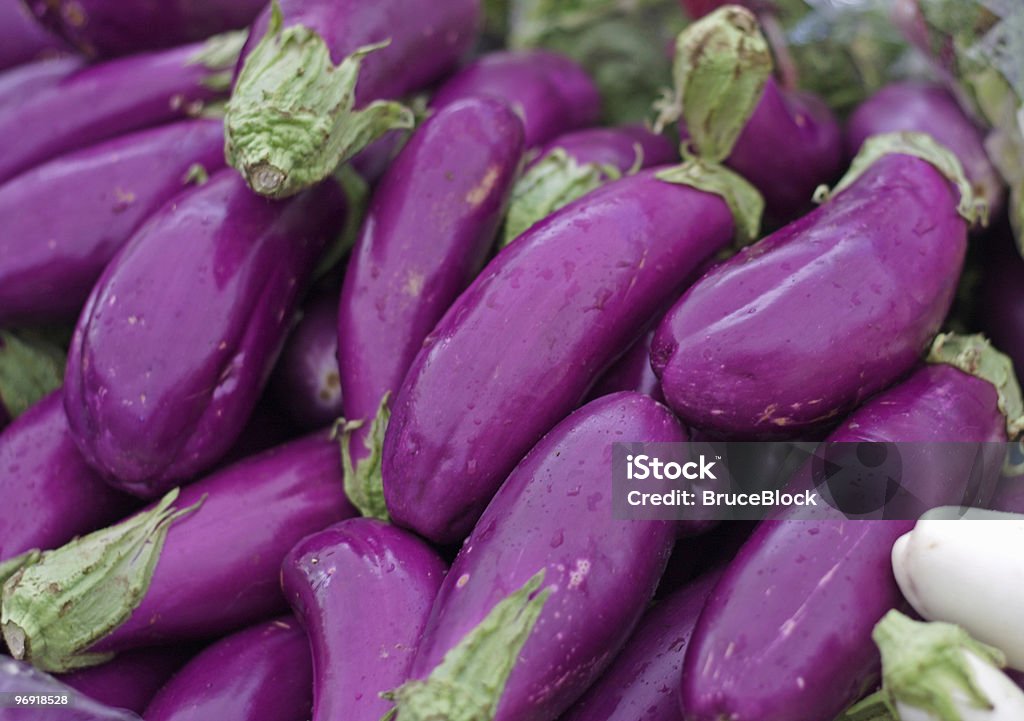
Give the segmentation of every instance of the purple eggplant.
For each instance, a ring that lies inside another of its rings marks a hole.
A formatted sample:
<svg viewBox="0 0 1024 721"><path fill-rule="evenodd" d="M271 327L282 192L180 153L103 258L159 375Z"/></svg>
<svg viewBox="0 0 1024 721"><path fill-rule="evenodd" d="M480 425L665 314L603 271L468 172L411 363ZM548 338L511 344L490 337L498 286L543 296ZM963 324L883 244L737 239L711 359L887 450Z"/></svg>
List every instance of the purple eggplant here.
<svg viewBox="0 0 1024 721"><path fill-rule="evenodd" d="M61 157L41 165L0 186L0 214L5 230L0 239L0 323L38 323L74 321L107 263L151 214L187 187L195 173L215 172L223 167L223 135L220 121L195 119L127 135Z"/></svg>
<svg viewBox="0 0 1024 721"><path fill-rule="evenodd" d="M857 520L825 504L810 517L792 507L762 523L743 547L707 601L687 652L682 674L681 700L684 717L689 721L830 721L877 681L879 658L871 637L873 626L891 609L905 606L892 572L890 554L896 539L914 527L914 520ZM1006 441L1008 419L999 408L1004 402L994 383L945 363L923 366L902 383L870 399L829 436L828 443L904 442L900 490L917 494L922 509L945 505L959 505L968 488L975 448L961 454L955 448ZM996 461L985 471L997 476L1001 465ZM979 357L967 353L965 368ZM809 477L808 463L801 471ZM1004 356L1003 375L1009 366Z"/></svg>
<svg viewBox="0 0 1024 721"><path fill-rule="evenodd" d="M925 132L957 154L977 197L985 199L991 215L998 215L1005 193L1004 183L987 155L984 144L984 132L966 115L952 95L940 85L907 82L888 85L860 104L848 121L846 132L847 153L852 157L868 137L881 133L901 131L914 131Z"/></svg>
<svg viewBox="0 0 1024 721"><path fill-rule="evenodd" d="M225 122L227 158L256 192L273 197L289 196L333 173L335 167L390 130L412 128L414 119L411 110L391 100L424 88L450 72L475 43L481 18L479 0L447 0L441 4L430 0L274 0L253 25L242 59Z"/></svg>
<svg viewBox="0 0 1024 721"><path fill-rule="evenodd" d="M73 437L89 463L103 472L114 486L148 499L211 467L236 440L254 406L283 345L295 309L325 246L342 225L345 202L340 186L331 180L287 201L269 201L250 192L238 174L228 168L204 185L180 195L149 219L102 274L81 315L72 341L65 378L65 405Z"/></svg>
<svg viewBox="0 0 1024 721"><path fill-rule="evenodd" d="M164 0L160 2L120 2L116 0L25 0L25 4L29 6L42 23L89 57L110 57L150 51L201 40L216 34L245 27L253 21L266 4L266 0Z"/></svg>
<svg viewBox="0 0 1024 721"><path fill-rule="evenodd" d="M567 133L556 138L538 150L533 160L515 186L504 230L503 245L508 244L537 221L609 181L644 168L668 163L678 158L677 152L669 141L639 125L628 125L616 128L591 128Z"/></svg>
<svg viewBox="0 0 1024 721"><path fill-rule="evenodd" d="M184 649L157 647L125 652L104 664L75 671L58 677L60 681L93 700L111 707L125 709L141 714L162 686L188 659L188 652Z"/></svg>
<svg viewBox="0 0 1024 721"><path fill-rule="evenodd" d="M864 399L887 386L911 369L937 331L950 308L966 250L968 219L975 217L971 191L954 156L923 134L878 135L865 149L833 196L818 209L774 233L709 271L678 301L659 326L651 349L652 363L668 403L687 425L736 440L745 438L793 437L834 422Z"/></svg>
<svg viewBox="0 0 1024 721"><path fill-rule="evenodd" d="M520 116L523 122L527 147L538 145L568 131L595 124L599 118L601 101L597 88L582 68L566 56L547 50L494 52L482 57L466 67L442 85L431 99L431 107L438 109L464 98L485 96L498 99L510 105Z"/></svg>
<svg viewBox="0 0 1024 721"><path fill-rule="evenodd" d="M32 62L42 58L68 52L69 48L57 37L38 24L22 0L0 0L0 70Z"/></svg>
<svg viewBox="0 0 1024 721"><path fill-rule="evenodd" d="M665 402L660 387L660 383L650 364L650 348L654 334L653 329L636 341L600 378L590 392L591 399L623 391L633 391L647 395L661 402Z"/></svg>
<svg viewBox="0 0 1024 721"><path fill-rule="evenodd" d="M769 77L760 100L738 139L726 163L752 183L764 196L767 216L775 223L784 223L810 210L815 189L821 184L831 182L842 171L843 153L842 135L838 121L823 101L813 94L784 90Z"/></svg>
<svg viewBox="0 0 1024 721"><path fill-rule="evenodd" d="M126 133L197 114L205 102L224 96L228 79L225 75L233 65L243 38L238 33L216 37L204 42L164 51L137 55L86 67L70 74L57 83L33 93L21 103L13 103L0 107L0 136L11 139L0 156L0 184L34 166L58 156Z"/></svg>
<svg viewBox="0 0 1024 721"><path fill-rule="evenodd" d="M6 583L0 608L5 641L16 657L24 656L41 669L63 671L107 661L111 652L157 644L214 637L283 610L284 600L279 587L279 566L289 549L303 537L355 514L344 496L337 447L325 431L251 457L182 489L174 507L177 490L136 516L47 553L36 563L24 566ZM127 554L134 562L121 566L121 559ZM86 565L91 573L80 576Z"/></svg>
<svg viewBox="0 0 1024 721"><path fill-rule="evenodd" d="M387 401L399 387L429 332L482 267L489 253L517 173L523 149L522 124L499 100L472 98L443 107L421 126L378 184L347 268L338 313L338 349L344 410L350 422L346 439L346 483L350 496L365 515L385 516L380 490L380 447L387 422Z"/></svg>
<svg viewBox="0 0 1024 721"><path fill-rule="evenodd" d="M678 691L683 660L689 640L706 599L720 576L719 572L711 572L661 600L646 614L624 648L612 664L568 714L562 717L562 721L679 721Z"/></svg>
<svg viewBox="0 0 1024 721"><path fill-rule="evenodd" d="M137 715L128 711L108 707L76 692L70 687L27 664L16 661L7 656L0 655L0 695L5 699L16 696L35 696L58 697L50 704L43 703L18 708L13 698L10 703L0 708L0 720L5 721L141 721Z"/></svg>
<svg viewBox="0 0 1024 721"><path fill-rule="evenodd" d="M62 402L62 392L58 390L37 403L0 434L0 538L0 584L14 569L3 570L5 563L33 549L51 549L66 543L76 536L95 530L115 520L131 509L131 498L107 486L82 459L70 435Z"/></svg>
<svg viewBox="0 0 1024 721"><path fill-rule="evenodd" d="M76 56L40 60L0 72L0 110L8 106L24 102L33 94L56 84L82 67L84 60Z"/></svg>
<svg viewBox="0 0 1024 721"><path fill-rule="evenodd" d="M675 539L675 524L663 521L621 521L612 519L612 501L608 478L614 441L684 442L685 432L666 408L641 394L621 393L599 399L570 415L529 452L497 493L457 556L438 595L412 665L410 680L394 692L399 719L443 718L453 721L486 718L495 721L549 721L565 711L590 686L625 643L653 595Z"/></svg>
<svg viewBox="0 0 1024 721"><path fill-rule="evenodd" d="M300 320L289 336L276 367L270 385L277 406L299 427L307 431L328 426L343 414L338 358L337 314L338 304L336 291L321 296L306 304Z"/></svg>
<svg viewBox="0 0 1024 721"><path fill-rule="evenodd" d="M420 350L396 399L383 449L384 492L388 510L395 521L441 543L462 539L509 472L536 441L580 403L596 379L643 331L644 323L675 295L680 278L732 240L735 224L725 201L719 196L658 179L656 170L648 170L607 184L546 218L501 251L446 313Z"/></svg>
<svg viewBox="0 0 1024 721"><path fill-rule="evenodd" d="M406 681L414 653L446 570L446 564L431 548L415 536L376 519L350 519L303 539L284 559L281 575L284 592L309 636L313 659L313 721L379 721L393 705L379 695Z"/></svg>
<svg viewBox="0 0 1024 721"><path fill-rule="evenodd" d="M308 720L311 706L312 673L309 645L305 633L293 617L287 616L261 623L223 638L209 646L186 665L158 692L143 714L147 721L300 721Z"/></svg>

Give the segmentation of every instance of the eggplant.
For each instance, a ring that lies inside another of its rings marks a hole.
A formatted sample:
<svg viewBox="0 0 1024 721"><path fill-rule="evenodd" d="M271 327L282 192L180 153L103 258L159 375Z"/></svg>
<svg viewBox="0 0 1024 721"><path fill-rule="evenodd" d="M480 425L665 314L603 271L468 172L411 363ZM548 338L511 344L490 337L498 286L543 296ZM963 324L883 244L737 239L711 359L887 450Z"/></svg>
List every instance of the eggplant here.
<svg viewBox="0 0 1024 721"><path fill-rule="evenodd" d="M111 707L126 709L141 715L162 685L188 660L188 653L185 649L156 647L125 652L104 664L79 670L58 676L58 680L93 700Z"/></svg>
<svg viewBox="0 0 1024 721"><path fill-rule="evenodd" d="M107 486L81 457L71 437L64 412L62 392L58 389L33 406L0 435L0 496L5 500L0 506L0 585L21 563L14 558L37 549L52 549L71 541L74 537L97 529L115 520L131 509L133 499Z"/></svg>
<svg viewBox="0 0 1024 721"><path fill-rule="evenodd" d="M321 295L307 303L303 309L301 318L288 337L269 384L277 406L296 426L306 431L327 426L343 415L338 355L337 312L338 302L336 292Z"/></svg>
<svg viewBox="0 0 1024 721"><path fill-rule="evenodd" d="M654 168L605 185L548 217L501 251L451 307L424 342L395 400L383 447L383 483L388 512L395 521L437 542L454 542L465 536L494 492L525 452L583 399L594 381L642 332L643 324L671 298L681 277L733 239L734 221L722 197L658 179Z"/></svg>
<svg viewBox="0 0 1024 721"><path fill-rule="evenodd" d="M917 131L927 133L957 155L977 197L984 199L991 215L998 215L1005 196L1005 184L989 158L984 143L984 132L971 118L966 115L950 92L940 85L916 82L905 82L887 85L859 105L848 120L846 130L846 149L849 156L853 157L868 137L881 133L901 131Z"/></svg>
<svg viewBox="0 0 1024 721"><path fill-rule="evenodd" d="M680 283L706 259L736 239L755 237L763 204L755 188L711 159L693 158L679 166L649 169L604 185L547 217L498 253L442 317L419 351L398 393L385 436L382 457L383 487L387 510L395 522L441 544L465 538L499 486L530 447L580 403L599 376L644 332L646 323L676 295ZM677 82L683 92L692 91L690 128L725 156L753 108L769 70L767 44L749 12L727 10L692 25L679 38L683 51L692 61Z"/></svg>
<svg viewBox="0 0 1024 721"><path fill-rule="evenodd" d="M0 709L0 717L5 721L141 721L137 715L128 711L108 707L76 692L52 677L26 664L0 654L0 694L5 698L26 695L52 697L61 703L37 704L21 708L11 705Z"/></svg>
<svg viewBox="0 0 1024 721"><path fill-rule="evenodd" d="M245 37L236 33L214 37L204 42L163 51L141 54L85 67L62 78L60 82L34 92L22 102L8 104L0 109L0 136L11 139L0 158L0 184L34 166L58 156L130 132L198 114L207 102L224 96L228 79L225 75L234 64Z"/></svg>
<svg viewBox="0 0 1024 721"><path fill-rule="evenodd" d="M507 103L519 114L524 126L526 147L533 147L568 131L595 124L599 118L601 101L597 88L582 68L566 56L548 50L495 51L483 56L461 70L443 84L431 98L430 106L435 109L469 97L492 97Z"/></svg>
<svg viewBox="0 0 1024 721"><path fill-rule="evenodd" d="M41 23L91 58L106 58L150 51L201 40L216 34L246 27L266 5L265 0L205 0L201 2L186 0L165 0L161 2L119 2L115 0L24 0Z"/></svg>
<svg viewBox="0 0 1024 721"><path fill-rule="evenodd" d="M441 108L418 129L377 186L347 268L338 311L338 350L344 411L350 422L345 426L346 484L350 496L365 515L385 516L380 487L380 446L387 423L387 401L396 393L429 332L478 272L488 256L524 152L521 121L503 103L492 99L470 98Z"/></svg>
<svg viewBox="0 0 1024 721"><path fill-rule="evenodd" d="M293 617L285 616L260 623L225 637L210 645L187 664L159 691L145 710L144 716L147 721L301 721L309 718L311 705L312 667L306 635Z"/></svg>
<svg viewBox="0 0 1024 721"><path fill-rule="evenodd" d="M85 62L82 58L74 56L39 60L12 68L0 73L0 109L18 103L22 103L33 94L58 83L67 76L80 69Z"/></svg>
<svg viewBox="0 0 1024 721"><path fill-rule="evenodd" d="M204 185L178 196L149 219L102 274L81 313L72 341L65 377L65 406L72 434L87 461L102 472L113 486L149 499L211 467L235 442L261 393L284 342L294 311L324 249L342 226L346 201L339 185L330 181L286 202L269 201L250 192L236 172L226 168Z"/></svg>
<svg viewBox="0 0 1024 721"><path fill-rule="evenodd" d="M1024 515L989 511L967 510L962 523L950 522L947 510L959 515L962 509L936 509L920 519L912 530L900 537L892 548L893 571L902 593L917 613L926 620L958 624L978 640L995 647L1005 654L1007 665L1019 671L1024 670L1024 631L1016 621L1016 600L1022 590L1016 551L1024 537Z"/></svg>
<svg viewBox="0 0 1024 721"><path fill-rule="evenodd" d="M678 154L669 141L639 125L627 125L615 128L591 128L570 132L557 137L538 150L523 176L516 182L503 235L503 245L507 245L537 221L609 181L644 168L668 163L678 158Z"/></svg>
<svg viewBox="0 0 1024 721"><path fill-rule="evenodd" d="M833 424L862 401L897 380L912 368L941 326L952 302L966 251L968 223L977 216L971 190L954 155L923 134L901 133L876 136L868 143L832 196L818 209L770 235L711 270L685 293L659 325L651 350L652 363L668 403L687 425L733 439L792 438ZM916 268L912 278L905 275L907 267Z"/></svg>
<svg viewBox="0 0 1024 721"><path fill-rule="evenodd" d="M191 120L129 134L51 160L0 186L0 215L6 230L0 238L0 324L74 322L104 267L148 217L189 185L224 167L222 122L214 120Z"/></svg>
<svg viewBox="0 0 1024 721"><path fill-rule="evenodd" d="M67 53L70 49L58 38L39 25L26 6L21 0L0 0L0 70L22 65L50 56Z"/></svg>
<svg viewBox="0 0 1024 721"><path fill-rule="evenodd" d="M716 571L707 574L661 600L645 614L633 635L611 665L569 713L562 717L562 721L679 721L678 694L679 678L685 652L698 617L708 596L720 574Z"/></svg>
<svg viewBox="0 0 1024 721"><path fill-rule="evenodd" d="M766 216L775 224L785 223L812 209L814 192L819 185L833 181L843 169L843 141L839 123L824 101L812 94L780 88L773 78L768 78L762 97L725 163L753 184L764 195Z"/></svg>
<svg viewBox="0 0 1024 721"><path fill-rule="evenodd" d="M761 523L731 563L708 599L689 644L682 672L681 709L687 721L830 721L877 682L879 659L870 636L874 626L888 611L907 607L892 572L890 552L897 539L914 526L914 520L868 520L852 518L824 502L813 515L791 506ZM977 340L940 337L933 349L931 361L900 384L872 398L851 415L826 439L828 444L903 443L900 489L892 503L903 503L906 493L917 497L912 504L924 508L960 503L967 493L978 447L996 447L1000 454L983 472L998 477L1002 449L1012 420L1001 410L1022 408L1016 381L1007 379L1008 361ZM813 481L810 461L799 472L794 488Z"/></svg>
<svg viewBox="0 0 1024 721"><path fill-rule="evenodd" d="M635 440L675 443L684 442L687 434L665 407L640 394L622 393L604 397L576 411L550 432L525 457L492 500L453 563L437 597L412 664L410 680L394 692L399 720L410 721L439 718L455 721L486 718L495 721L551 721L564 712L594 682L629 637L655 591L675 539L675 524L665 521L619 521L612 518L612 499L607 480L614 442Z"/></svg>
<svg viewBox="0 0 1024 721"><path fill-rule="evenodd" d="M292 608L308 634L313 658L313 721L380 721L392 704L379 695L406 681L416 648L447 567L444 561L420 539L391 525L372 519L350 519L301 540L286 556L281 570L282 586Z"/></svg>
<svg viewBox="0 0 1024 721"><path fill-rule="evenodd" d="M216 637L284 610L285 604L279 586L279 567L287 552L303 537L355 514L343 494L337 447L325 431L277 447L233 465L181 489L179 502L177 490L136 516L43 554L37 562L22 567L3 587L0 621L6 643L16 657L25 657L42 670L64 671L105 662L113 652L150 645Z"/></svg>
<svg viewBox="0 0 1024 721"><path fill-rule="evenodd" d="M429 0L273 0L253 25L242 58L225 121L227 161L241 172L254 191L272 197L287 197L327 177L340 164L389 131L414 127L413 112L392 100L429 86L454 68L476 42L481 16L478 0L447 0L441 4Z"/></svg>

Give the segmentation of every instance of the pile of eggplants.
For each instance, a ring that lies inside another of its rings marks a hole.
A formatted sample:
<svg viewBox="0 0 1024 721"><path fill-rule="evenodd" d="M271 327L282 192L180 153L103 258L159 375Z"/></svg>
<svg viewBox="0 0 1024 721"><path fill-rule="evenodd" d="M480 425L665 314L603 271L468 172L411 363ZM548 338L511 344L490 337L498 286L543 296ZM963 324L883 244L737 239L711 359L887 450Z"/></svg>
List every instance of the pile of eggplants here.
<svg viewBox="0 0 1024 721"><path fill-rule="evenodd" d="M1024 359L1024 260L1015 244L1017 148L994 121L1024 47L1024 11L970 16L969 36L987 33L1009 53L946 54L937 73L915 52L949 10L936 0L896 4L893 23L909 40L884 39L887 62L863 40L885 11L867 0L836 13L808 3L647 0L643 3L580 2L572 10L539 0L168 0L0 0L0 721L1003 721L1019 675L991 676L1020 652L998 612L983 623L986 647L958 630L956 651L912 642L899 651L927 654L908 676L885 639L894 617L922 610L894 551L928 510L973 504L1024 522L1020 369ZM652 443L703 454L762 444L742 481L832 495L810 446L848 454L901 444L902 474L881 515L844 506L876 498L867 486L818 506L775 506L753 521L720 521L663 510L641 518L624 513L612 475L622 469L622 444ZM632 98L650 113L626 119L601 93L624 54L616 23L673 15L686 27L663 56L664 96ZM979 560L956 581L991 607L1024 603ZM817 42L865 73L847 92L802 65ZM957 599L929 605L931 622L972 623ZM544 45L590 27L577 55ZM930 578L929 594L957 585Z"/></svg>

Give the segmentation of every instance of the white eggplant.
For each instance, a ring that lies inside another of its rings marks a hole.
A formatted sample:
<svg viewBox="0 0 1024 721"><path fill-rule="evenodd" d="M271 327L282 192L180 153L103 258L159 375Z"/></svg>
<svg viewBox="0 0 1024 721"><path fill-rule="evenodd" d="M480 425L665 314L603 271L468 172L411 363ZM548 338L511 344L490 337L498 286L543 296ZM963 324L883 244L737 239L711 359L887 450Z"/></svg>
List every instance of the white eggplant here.
<svg viewBox="0 0 1024 721"><path fill-rule="evenodd" d="M937 509L921 519L912 531L900 538L893 547L892 558L894 573L901 590L914 609L925 619L960 625L976 639L1001 650L1012 668L1024 671L1024 554L1024 516L973 510L968 511L962 520L942 520L962 514L960 509Z"/></svg>

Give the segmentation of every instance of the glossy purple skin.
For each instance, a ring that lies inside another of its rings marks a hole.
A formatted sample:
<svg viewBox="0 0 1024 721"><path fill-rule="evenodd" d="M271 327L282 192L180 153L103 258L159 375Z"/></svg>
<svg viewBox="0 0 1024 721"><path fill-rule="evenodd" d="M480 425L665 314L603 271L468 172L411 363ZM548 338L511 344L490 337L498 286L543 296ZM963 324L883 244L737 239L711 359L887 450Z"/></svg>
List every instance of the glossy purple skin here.
<svg viewBox="0 0 1024 721"><path fill-rule="evenodd" d="M690 643L682 673L681 700L685 721L830 721L878 680L879 657L870 632L887 611L905 606L891 570L891 549L897 538L914 527L914 521L850 520L828 506L806 521L789 511L761 524L728 568L708 600ZM880 441L1005 442L1005 419L999 411L994 386L945 364L922 367L902 383L868 401L829 436L829 441ZM901 486L921 491L930 506L961 502L967 481L964 469L946 464L904 462Z"/></svg>
<svg viewBox="0 0 1024 721"><path fill-rule="evenodd" d="M149 216L189 186L186 179L190 167L197 162L212 173L224 166L222 122L214 120L193 120L130 134L63 156L36 167L0 187L0 215L5 229L0 238L0 324L56 323L74 321L106 265Z"/></svg>
<svg viewBox="0 0 1024 721"><path fill-rule="evenodd" d="M610 663L642 615L665 568L675 537L675 525L665 521L614 521L608 474L614 441L683 442L687 435L667 408L640 394L622 393L597 400L569 416L541 440L518 465L487 508L455 560L437 598L412 667L412 678L425 678L450 650L491 611L492 607L545 568L543 587L552 590L507 682L494 721L550 721L568 709Z"/></svg>
<svg viewBox="0 0 1024 721"><path fill-rule="evenodd" d="M311 430L327 426L343 415L341 387L338 362L337 307L337 291L314 299L303 308L302 317L290 334L275 368L270 387L277 405L300 429Z"/></svg>
<svg viewBox="0 0 1024 721"><path fill-rule="evenodd" d="M218 97L218 93L204 84L211 72L201 63L191 61L204 44L198 43L169 50L132 56L85 67L65 77L61 82L36 92L23 102L0 108L0 136L17 140L6 143L0 158L0 183L5 182L17 174L52 158L126 133L189 116L195 113L202 102Z"/></svg>
<svg viewBox="0 0 1024 721"><path fill-rule="evenodd" d="M103 472L114 486L149 499L211 467L234 443L260 395L285 340L291 319L321 252L343 224L344 200L340 187L330 180L284 202L268 201L250 192L241 177L230 168L164 206L138 231L101 276L83 310L71 343L65 380L65 407L74 438L89 463Z"/></svg>
<svg viewBox="0 0 1024 721"><path fill-rule="evenodd" d="M12 68L0 73L0 110L14 103L22 103L33 94L57 83L83 66L84 59L74 56L49 59L39 60Z"/></svg>
<svg viewBox="0 0 1024 721"><path fill-rule="evenodd" d="M60 681L99 703L116 708L123 708L141 714L161 687L187 661L187 654L180 649L148 648L126 652L103 664L78 670L58 677Z"/></svg>
<svg viewBox="0 0 1024 721"><path fill-rule="evenodd" d="M568 131L595 124L599 118L601 101L596 87L585 71L568 57L548 50L497 51L486 55L464 68L441 86L431 99L431 107L439 108L468 97L494 97L506 103L523 119L526 147L538 145Z"/></svg>
<svg viewBox="0 0 1024 721"><path fill-rule="evenodd" d="M687 425L735 439L794 437L827 425L910 370L940 327L950 307L966 251L967 225L956 210L957 190L929 163L904 154L880 157L856 182L813 212L779 230L706 273L668 313L656 332L651 355L667 401Z"/></svg>
<svg viewBox="0 0 1024 721"><path fill-rule="evenodd" d="M347 268L339 306L337 333L344 415L349 419L373 419L385 394L390 392L392 401L425 339L449 307L477 274L489 255L515 180L524 148L521 122L502 102L486 98L472 98L443 107L420 127L390 167L376 189ZM363 429L355 434L351 447L354 462L366 456Z"/></svg>
<svg viewBox="0 0 1024 721"><path fill-rule="evenodd" d="M205 649L176 674L159 692L145 710L145 721L306 721L311 713L312 667L306 635L294 617L286 616L258 624L223 638Z"/></svg>
<svg viewBox="0 0 1024 721"><path fill-rule="evenodd" d="M0 720L5 721L141 721L137 715L127 711L108 707L79 694L49 675L35 669L27 663L16 661L5 655L0 654L0 693L7 694L69 695L70 704L47 705L17 708L12 706L0 709Z"/></svg>
<svg viewBox="0 0 1024 721"><path fill-rule="evenodd" d="M153 644L214 637L270 616L285 607L279 584L280 563L288 552L301 538L355 514L344 495L337 444L324 431L253 456L183 488L174 507L186 508L206 496L201 508L171 525L147 595L128 620L93 647L98 650L121 650Z"/></svg>
<svg viewBox="0 0 1024 721"><path fill-rule="evenodd" d="M1002 235L986 239L986 252L984 256L978 313L981 327L998 349L1010 356L1013 361L1018 378L1024 377L1024 263L1008 231Z"/></svg>
<svg viewBox="0 0 1024 721"><path fill-rule="evenodd" d="M825 104L813 94L781 90L773 79L769 79L762 96L727 160L727 164L751 182L764 195L767 217L774 222L787 222L813 208L812 195L819 184L832 182L843 169L843 146L841 129L837 120Z"/></svg>
<svg viewBox="0 0 1024 721"><path fill-rule="evenodd" d="M529 448L582 401L596 379L643 332L645 323L675 295L681 277L733 238L733 219L721 197L655 179L654 169L607 184L542 220L500 252L457 300L424 343L394 403L383 452L384 493L394 521L440 543L463 539L496 490Z"/></svg>
<svg viewBox="0 0 1024 721"><path fill-rule="evenodd" d="M31 13L21 0L0 0L0 70L28 63L45 57L67 52L68 48L61 40L50 33L36 22Z"/></svg>
<svg viewBox="0 0 1024 721"><path fill-rule="evenodd" d="M995 217L1002 207L1004 192L1003 181L989 159L984 146L984 133L962 110L953 96L943 87L931 84L906 82L888 85L860 104L848 120L846 130L846 152L852 158L870 135L907 130L928 133L958 156L976 193L987 201L991 216Z"/></svg>
<svg viewBox="0 0 1024 721"><path fill-rule="evenodd" d="M591 399L622 391L635 391L651 397L660 402L664 402L664 397L661 391L660 382L650 365L650 347L654 334L653 329L639 339L603 374L589 394Z"/></svg>
<svg viewBox="0 0 1024 721"><path fill-rule="evenodd" d="M280 0L285 27L300 24L316 32L326 41L333 63L338 64L360 47L391 39L389 45L368 55L363 59L356 88L356 103L360 105L382 98L396 98L420 89L438 80L454 69L475 44L481 24L480 0L446 0L442 3L424 0ZM269 4L254 24L243 52L239 67L251 50L265 35L270 15Z"/></svg>
<svg viewBox="0 0 1024 721"><path fill-rule="evenodd" d="M558 147L581 164L594 163L616 167L623 173L635 167L639 148L641 167L649 167L669 163L678 158L678 153L669 140L663 136L654 134L641 125L625 125L611 128L594 127L565 133L545 144L536 153L537 160Z"/></svg>
<svg viewBox="0 0 1024 721"><path fill-rule="evenodd" d="M124 2L120 0L24 0L42 23L67 40L89 57L110 57L150 51L205 39L219 33L244 27L254 20L267 3L263 0L163 0L159 2Z"/></svg>
<svg viewBox="0 0 1024 721"><path fill-rule="evenodd" d="M132 499L106 485L81 457L70 435L62 403L62 392L57 390L30 408L0 434L0 538L0 562L35 548L47 550L58 547L75 537L99 528L115 520L132 508Z"/></svg>
<svg viewBox="0 0 1024 721"><path fill-rule="evenodd" d="M314 689L313 721L379 721L394 705L378 695L398 687L407 679L414 652L447 568L445 562L425 543L413 535L375 519L354 518L303 539L285 558L281 573L283 591L308 634L313 655Z"/></svg>
<svg viewBox="0 0 1024 721"><path fill-rule="evenodd" d="M679 678L687 645L705 601L720 576L719 572L712 572L659 601L645 615L625 646L608 669L561 721L681 721L678 703Z"/></svg>

